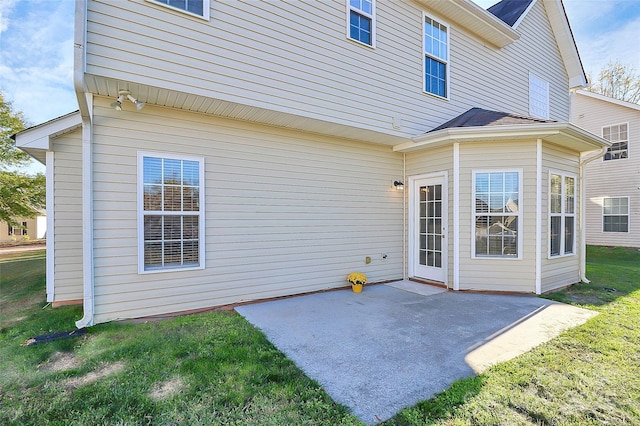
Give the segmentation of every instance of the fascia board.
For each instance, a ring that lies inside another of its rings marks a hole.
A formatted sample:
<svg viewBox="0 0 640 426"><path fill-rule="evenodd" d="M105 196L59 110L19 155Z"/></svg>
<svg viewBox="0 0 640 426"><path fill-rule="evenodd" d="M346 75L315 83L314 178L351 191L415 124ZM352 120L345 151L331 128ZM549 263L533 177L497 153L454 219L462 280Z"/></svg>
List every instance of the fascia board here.
<svg viewBox="0 0 640 426"><path fill-rule="evenodd" d="M444 129L436 132L423 134L412 138L412 142L403 143L393 147L394 152L409 152L426 148L433 148L457 142L461 143L468 142L507 140L540 139L559 144L563 141L570 140L573 148L579 151L584 152L602 148L604 146L610 146L610 142L570 123L542 123L531 125L507 125L476 127L467 127Z"/></svg>
<svg viewBox="0 0 640 426"><path fill-rule="evenodd" d="M514 29L481 7L469 0L450 0L446 1L438 0L414 0L419 4L444 16L448 21L453 22L465 28L483 40L498 48L502 48L518 40L520 36Z"/></svg>
<svg viewBox="0 0 640 426"><path fill-rule="evenodd" d="M590 97L597 100L614 104L619 106L636 110L640 111L640 104L636 104L631 102L624 101L609 97L598 93L590 92L586 90L577 90L576 93L583 96Z"/></svg>
<svg viewBox="0 0 640 426"><path fill-rule="evenodd" d="M55 119L45 123L22 131L15 135L15 140L17 148L50 150L51 139L73 130L81 126L81 118L79 112L75 112Z"/></svg>
<svg viewBox="0 0 640 426"><path fill-rule="evenodd" d="M569 79L569 83L570 89L582 88L587 86L588 82L570 26L564 7L560 0L543 0L550 24L553 30L561 56L565 65Z"/></svg>

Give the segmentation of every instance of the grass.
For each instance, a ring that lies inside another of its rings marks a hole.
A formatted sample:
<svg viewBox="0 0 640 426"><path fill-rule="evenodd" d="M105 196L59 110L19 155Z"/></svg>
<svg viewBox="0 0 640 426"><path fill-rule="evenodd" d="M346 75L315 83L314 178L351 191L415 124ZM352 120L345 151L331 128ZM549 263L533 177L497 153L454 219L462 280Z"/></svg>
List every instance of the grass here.
<svg viewBox="0 0 640 426"><path fill-rule="evenodd" d="M498 365L480 376L458 381L447 390L426 401L404 410L388 421L384 425L634 425L640 424L640 260L639 250L626 248L588 247L587 273L592 283L575 285L567 289L548 295L549 299L571 303L600 312L583 326L572 329L553 340L511 361Z"/></svg>
<svg viewBox="0 0 640 426"><path fill-rule="evenodd" d="M19 346L28 338L45 333L70 330L75 320L82 316L79 307L44 308L44 260L41 256L27 260L17 259L1 264L0 286L2 327L0 333L0 425L27 425L216 424L305 425L326 424L349 425L360 423L346 408L335 403L317 383L308 378L289 360L266 340L265 336L234 312L222 311L142 324L109 323L92 327L85 336L26 347Z"/></svg>
<svg viewBox="0 0 640 426"><path fill-rule="evenodd" d="M361 424L346 408L334 403L318 384L305 376L259 332L234 312L222 311L142 324L111 323L95 326L83 337L24 347L19 346L28 338L45 333L67 330L81 314L80 307L44 308L44 261L41 254L29 259L20 258L0 263L0 424L16 425L79 424L223 424L290 425ZM588 274L593 283L577 285L547 297L597 310L601 315L528 353L493 368L478 377L461 380L437 396L400 412L385 425L561 425L640 424L640 256L640 252L632 249L589 247Z"/></svg>

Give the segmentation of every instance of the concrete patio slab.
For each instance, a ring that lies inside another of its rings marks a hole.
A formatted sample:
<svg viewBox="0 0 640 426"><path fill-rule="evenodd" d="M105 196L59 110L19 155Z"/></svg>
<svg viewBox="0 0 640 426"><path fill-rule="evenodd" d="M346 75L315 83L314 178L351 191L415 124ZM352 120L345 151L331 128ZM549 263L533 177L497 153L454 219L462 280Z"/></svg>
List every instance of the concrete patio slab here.
<svg viewBox="0 0 640 426"><path fill-rule="evenodd" d="M350 408L355 415L369 425L388 419L403 408L414 404L448 388L453 381L478 373L492 365L512 358L556 336L566 329L586 322L595 312L530 296L493 295L451 292L406 281L383 285L369 285L359 294L346 290L321 293L236 307L237 311L266 334L270 341L290 358L310 377L319 382L335 401Z"/></svg>

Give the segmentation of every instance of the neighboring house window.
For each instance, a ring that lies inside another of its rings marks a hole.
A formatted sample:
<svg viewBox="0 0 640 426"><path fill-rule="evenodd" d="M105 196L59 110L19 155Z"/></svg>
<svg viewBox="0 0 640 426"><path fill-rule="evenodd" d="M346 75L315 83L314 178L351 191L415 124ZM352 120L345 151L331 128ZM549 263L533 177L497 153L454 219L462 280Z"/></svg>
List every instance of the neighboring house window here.
<svg viewBox="0 0 640 426"><path fill-rule="evenodd" d="M628 232L629 226L629 197L605 197L603 200L603 232Z"/></svg>
<svg viewBox="0 0 640 426"><path fill-rule="evenodd" d="M628 158L628 142L629 138L628 131L628 126L626 123L607 127L604 127L602 131L603 138L613 143L608 149L604 157L604 160L613 160L617 159Z"/></svg>
<svg viewBox="0 0 640 426"><path fill-rule="evenodd" d="M22 222L22 227L17 229L10 225L8 225L8 235L10 236L17 235L21 235L23 236L28 235L27 222L25 221L26 222Z"/></svg>
<svg viewBox="0 0 640 426"><path fill-rule="evenodd" d="M138 203L140 272L181 268L204 268L204 214L203 160L199 158L138 153L138 186L139 196Z"/></svg>
<svg viewBox="0 0 640 426"><path fill-rule="evenodd" d="M550 257L572 254L574 253L575 239L575 208L576 204L575 191L575 177L551 173L550 178Z"/></svg>
<svg viewBox="0 0 640 426"><path fill-rule="evenodd" d="M445 98L448 98L448 59L449 55L448 28L444 25L426 16L425 15L424 28L424 63L425 85L425 92Z"/></svg>
<svg viewBox="0 0 640 426"><path fill-rule="evenodd" d="M147 0L153 2L162 4L174 9L190 13L191 14L196 15L205 19L209 20L210 0Z"/></svg>
<svg viewBox="0 0 640 426"><path fill-rule="evenodd" d="M549 110L549 83L531 74L529 75L529 112L531 116L547 119L550 117Z"/></svg>
<svg viewBox="0 0 640 426"><path fill-rule="evenodd" d="M375 7L374 0L349 0L348 7L348 37L352 39L371 46L374 45L375 11Z"/></svg>
<svg viewBox="0 0 640 426"><path fill-rule="evenodd" d="M520 218L521 182L521 171L493 171L489 172L473 172L474 190L474 202L473 213L475 230L474 249L475 257L490 257L519 258L520 237L522 226Z"/></svg>

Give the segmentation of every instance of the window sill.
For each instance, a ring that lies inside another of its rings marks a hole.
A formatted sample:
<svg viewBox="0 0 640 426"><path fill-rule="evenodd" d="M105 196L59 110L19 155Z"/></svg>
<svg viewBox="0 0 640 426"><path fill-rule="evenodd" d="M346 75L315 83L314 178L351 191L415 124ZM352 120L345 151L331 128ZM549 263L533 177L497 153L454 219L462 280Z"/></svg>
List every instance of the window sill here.
<svg viewBox="0 0 640 426"><path fill-rule="evenodd" d="M565 254L553 255L548 255L547 259L549 260L562 259L566 258L575 257L576 255L576 253L569 253Z"/></svg>
<svg viewBox="0 0 640 426"><path fill-rule="evenodd" d="M518 261L523 260L521 256L514 257L500 256L480 256L472 255L471 258L473 260L489 260L514 261Z"/></svg>
<svg viewBox="0 0 640 426"><path fill-rule="evenodd" d="M209 8L210 7L209 2L205 1L203 6L204 8L204 14L200 15L186 10L153 0L146 0L147 2L152 3L170 10L184 14L193 17L206 21L210 21L210 17Z"/></svg>
<svg viewBox="0 0 640 426"><path fill-rule="evenodd" d="M444 97L428 92L423 89L423 94L424 94L439 100L450 101L450 98L448 97Z"/></svg>
<svg viewBox="0 0 640 426"><path fill-rule="evenodd" d="M172 267L160 267L152 269L139 269L138 272L139 275L154 274L160 273L181 272L199 270L205 269L204 265L200 265L198 266Z"/></svg>
<svg viewBox="0 0 640 426"><path fill-rule="evenodd" d="M346 37L347 40L359 46L361 46L374 50L376 49L375 44L375 40L374 43L370 45L368 44L352 38L350 37Z"/></svg>

